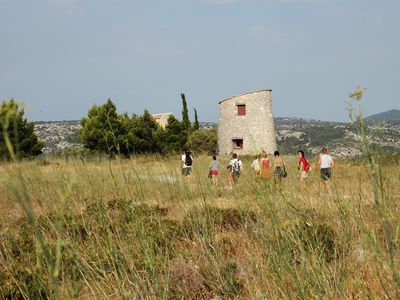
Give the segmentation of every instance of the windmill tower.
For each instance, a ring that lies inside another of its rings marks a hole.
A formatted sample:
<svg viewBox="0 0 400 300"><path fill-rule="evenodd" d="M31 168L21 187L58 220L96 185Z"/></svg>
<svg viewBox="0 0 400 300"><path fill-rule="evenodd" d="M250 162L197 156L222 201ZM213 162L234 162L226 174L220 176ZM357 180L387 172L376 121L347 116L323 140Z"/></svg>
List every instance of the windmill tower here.
<svg viewBox="0 0 400 300"><path fill-rule="evenodd" d="M276 139L274 123L272 111L272 97L270 88L257 91L250 92L236 96L229 97L219 102L219 113L218 136L219 154L228 154L234 152L238 154L253 154L258 153L264 150L268 153L272 153L277 149L276 144Z"/></svg>

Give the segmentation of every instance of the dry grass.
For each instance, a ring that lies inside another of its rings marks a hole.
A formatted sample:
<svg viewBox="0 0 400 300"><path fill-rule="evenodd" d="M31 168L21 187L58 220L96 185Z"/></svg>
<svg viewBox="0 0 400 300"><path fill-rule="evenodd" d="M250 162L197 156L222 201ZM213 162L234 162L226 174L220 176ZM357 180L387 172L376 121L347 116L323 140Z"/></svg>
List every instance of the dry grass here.
<svg viewBox="0 0 400 300"><path fill-rule="evenodd" d="M400 298L399 284L395 277L400 271L399 257L400 203L400 170L398 162L383 166L379 190L384 200L385 220L374 201L370 171L366 165L340 161L333 175L331 195L325 192L314 170L304 188L294 178L297 171L295 158L289 159L288 176L279 188L269 183L255 184L249 168L233 191L226 190L226 170L222 170L219 187L213 187L207 177L208 157L196 158L191 182L186 184L181 180L178 159L164 159L157 157L140 157L135 159L107 161L56 160L47 165L29 162L0 165L0 204L1 218L0 271L0 297L33 299L50 297L92 299L105 298L122 299L129 298L164 299L299 298ZM29 200L34 215L34 222L25 216L19 205ZM45 245L38 244L36 227L44 237ZM45 260L43 247L47 247L54 260ZM222 158L221 166L227 164L227 158ZM48 273L57 269L56 277ZM245 166L250 166L250 161L245 160Z"/></svg>

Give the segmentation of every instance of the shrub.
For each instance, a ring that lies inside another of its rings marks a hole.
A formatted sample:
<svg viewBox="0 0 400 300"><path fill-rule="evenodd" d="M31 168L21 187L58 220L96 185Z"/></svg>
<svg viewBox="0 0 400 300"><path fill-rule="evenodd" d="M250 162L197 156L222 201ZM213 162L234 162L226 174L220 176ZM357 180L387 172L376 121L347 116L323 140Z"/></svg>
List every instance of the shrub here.
<svg viewBox="0 0 400 300"><path fill-rule="evenodd" d="M213 155L217 153L218 146L217 144L218 140L217 131L214 129L201 129L194 131L189 137L188 142L187 144L190 149L197 153L204 153L209 155Z"/></svg>
<svg viewBox="0 0 400 300"><path fill-rule="evenodd" d="M44 143L38 139L34 131L34 125L32 122L28 122L24 117L24 109L19 106L12 98L11 100L2 102L0 109L0 158L6 159L10 159L13 154L16 159L23 158L30 158L38 155L42 153L42 148L44 147ZM7 145L6 136L10 143L11 149Z"/></svg>

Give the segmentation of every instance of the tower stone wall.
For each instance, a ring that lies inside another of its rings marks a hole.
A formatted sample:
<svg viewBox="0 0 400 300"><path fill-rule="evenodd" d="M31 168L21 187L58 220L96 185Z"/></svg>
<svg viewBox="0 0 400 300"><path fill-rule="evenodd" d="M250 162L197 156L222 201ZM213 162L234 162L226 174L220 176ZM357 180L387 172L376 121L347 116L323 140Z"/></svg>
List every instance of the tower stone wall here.
<svg viewBox="0 0 400 300"><path fill-rule="evenodd" d="M233 152L239 154L255 154L264 150L268 153L272 153L277 149L276 144L276 139L274 123L272 111L272 97L270 89L265 89L227 98L219 102L218 146L220 154L228 154Z"/></svg>

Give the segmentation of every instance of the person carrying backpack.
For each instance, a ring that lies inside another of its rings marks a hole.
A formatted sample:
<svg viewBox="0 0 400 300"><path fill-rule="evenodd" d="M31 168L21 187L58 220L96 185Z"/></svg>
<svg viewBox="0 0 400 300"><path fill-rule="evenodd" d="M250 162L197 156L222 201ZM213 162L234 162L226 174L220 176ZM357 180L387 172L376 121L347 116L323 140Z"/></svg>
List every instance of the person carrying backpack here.
<svg viewBox="0 0 400 300"><path fill-rule="evenodd" d="M233 184L237 184L242 171L243 171L243 166L242 161L237 158L237 154L235 152L232 156L232 159L227 167L229 171L228 178L228 182L231 189L233 188Z"/></svg>
<svg viewBox="0 0 400 300"><path fill-rule="evenodd" d="M307 179L309 171L311 170L311 167L309 162L306 158L304 152L305 151L300 150L298 151L299 165L298 169L299 171L298 176L297 176L301 182Z"/></svg>
<svg viewBox="0 0 400 300"><path fill-rule="evenodd" d="M193 159L191 155L191 152L187 150L184 150L184 151L181 158L182 176L187 179L190 179L190 174L192 169Z"/></svg>

